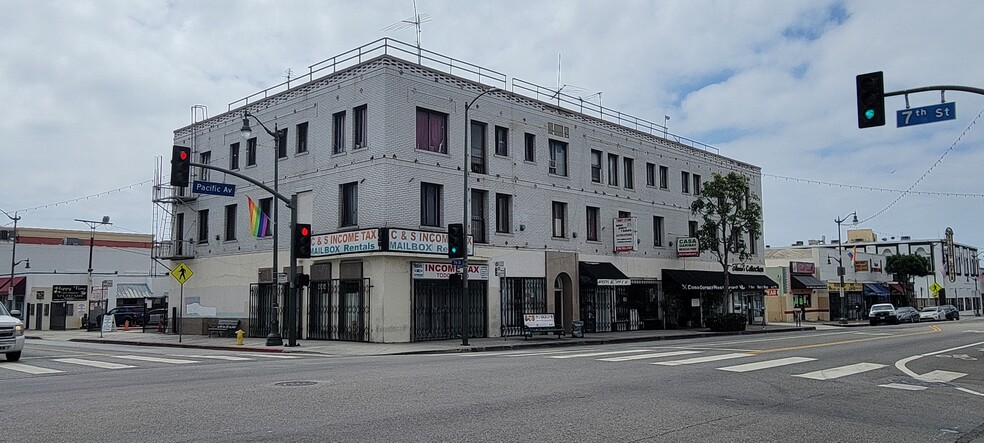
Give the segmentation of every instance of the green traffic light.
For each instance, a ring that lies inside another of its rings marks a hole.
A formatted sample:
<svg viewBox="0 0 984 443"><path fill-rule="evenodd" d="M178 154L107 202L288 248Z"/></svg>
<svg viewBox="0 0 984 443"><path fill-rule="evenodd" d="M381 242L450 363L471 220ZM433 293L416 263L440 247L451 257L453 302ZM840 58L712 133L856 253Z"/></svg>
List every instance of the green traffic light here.
<svg viewBox="0 0 984 443"><path fill-rule="evenodd" d="M874 118L875 114L875 110L873 109L867 109L864 114L865 118L869 120Z"/></svg>

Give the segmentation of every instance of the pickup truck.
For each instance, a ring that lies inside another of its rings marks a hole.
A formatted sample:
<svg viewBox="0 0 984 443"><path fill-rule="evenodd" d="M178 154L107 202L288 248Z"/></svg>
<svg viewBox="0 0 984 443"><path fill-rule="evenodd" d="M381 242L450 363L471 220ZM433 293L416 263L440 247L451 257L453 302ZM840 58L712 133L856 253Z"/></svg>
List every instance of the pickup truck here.
<svg viewBox="0 0 984 443"><path fill-rule="evenodd" d="M5 354L7 360L12 362L20 359L25 340L25 329L24 325L16 316L20 315L20 311L16 310L8 313L4 305L0 304L0 353Z"/></svg>

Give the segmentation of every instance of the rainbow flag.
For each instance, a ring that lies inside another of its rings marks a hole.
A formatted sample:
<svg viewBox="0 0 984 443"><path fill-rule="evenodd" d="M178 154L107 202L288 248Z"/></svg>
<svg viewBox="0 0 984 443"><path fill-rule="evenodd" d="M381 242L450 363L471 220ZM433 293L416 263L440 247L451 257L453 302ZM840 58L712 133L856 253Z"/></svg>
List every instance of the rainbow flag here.
<svg viewBox="0 0 984 443"><path fill-rule="evenodd" d="M260 237L264 237L268 235L270 221L268 216L263 213L259 205L254 202L251 198L248 197L248 206L250 217L250 232L253 236Z"/></svg>

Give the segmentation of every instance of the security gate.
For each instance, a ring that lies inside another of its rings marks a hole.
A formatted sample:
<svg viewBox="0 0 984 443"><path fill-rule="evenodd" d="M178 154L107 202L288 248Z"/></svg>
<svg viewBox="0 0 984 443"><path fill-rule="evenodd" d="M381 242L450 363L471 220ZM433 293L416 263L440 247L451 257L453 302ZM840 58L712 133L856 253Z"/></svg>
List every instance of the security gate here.
<svg viewBox="0 0 984 443"><path fill-rule="evenodd" d="M462 305L461 288L444 279L429 279L427 280L414 280L412 341L443 340L462 337ZM486 332L487 281L469 281L468 337L485 337Z"/></svg>
<svg viewBox="0 0 984 443"><path fill-rule="evenodd" d="M523 335L524 314L541 314L547 312L545 278L502 278L500 290L501 312L501 333L502 337Z"/></svg>
<svg viewBox="0 0 984 443"><path fill-rule="evenodd" d="M313 339L370 342L370 279L362 279L340 279L311 282L308 305L308 338Z"/></svg>
<svg viewBox="0 0 984 443"><path fill-rule="evenodd" d="M274 293L274 283L254 283L250 285L250 307L249 330L248 332L250 337L265 337L269 335L275 317L282 331L283 329L283 318L279 316L279 311L283 306L282 304L283 296L288 290L288 284L281 284L279 294ZM286 330L281 333L285 334Z"/></svg>

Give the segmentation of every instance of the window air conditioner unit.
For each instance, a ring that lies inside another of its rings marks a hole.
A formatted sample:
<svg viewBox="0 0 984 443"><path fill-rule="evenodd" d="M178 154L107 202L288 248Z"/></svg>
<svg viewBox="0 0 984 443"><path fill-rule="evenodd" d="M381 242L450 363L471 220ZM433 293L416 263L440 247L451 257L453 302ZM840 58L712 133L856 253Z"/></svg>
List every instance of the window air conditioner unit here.
<svg viewBox="0 0 984 443"><path fill-rule="evenodd" d="M258 283L273 283L273 272L272 268L263 268L258 270Z"/></svg>

